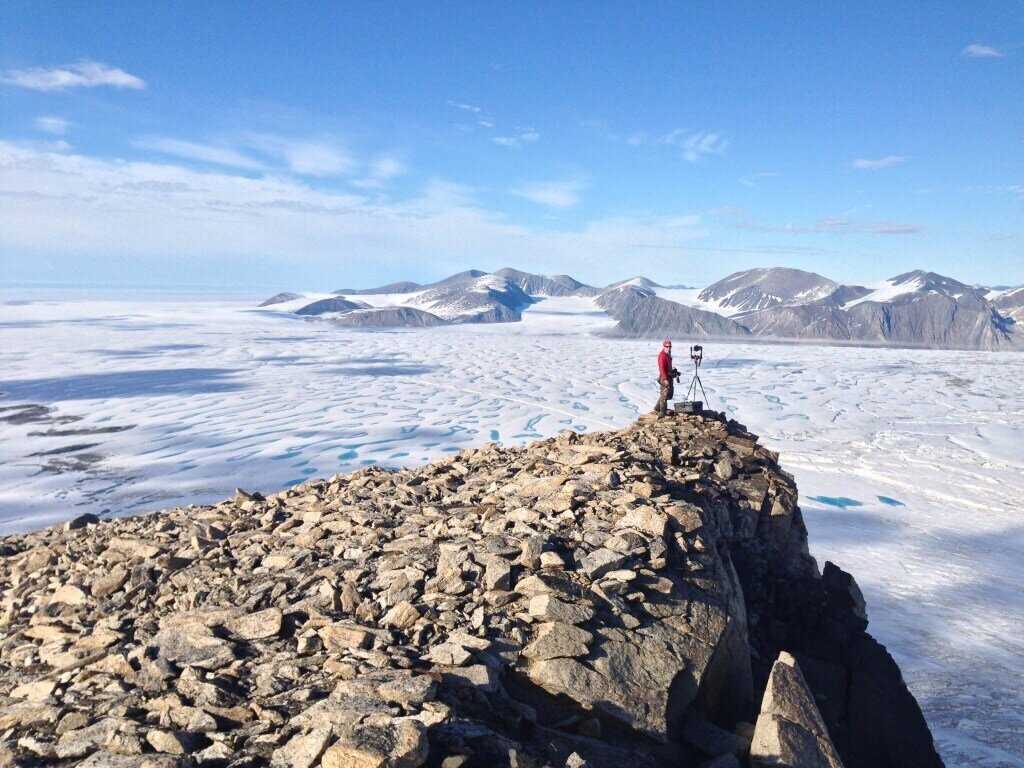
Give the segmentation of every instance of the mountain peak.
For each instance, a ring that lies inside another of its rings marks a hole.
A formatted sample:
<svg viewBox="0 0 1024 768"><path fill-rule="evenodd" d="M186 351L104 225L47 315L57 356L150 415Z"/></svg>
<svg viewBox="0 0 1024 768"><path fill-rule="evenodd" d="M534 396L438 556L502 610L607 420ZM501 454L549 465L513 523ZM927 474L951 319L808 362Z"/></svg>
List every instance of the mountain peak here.
<svg viewBox="0 0 1024 768"><path fill-rule="evenodd" d="M888 282L891 286L907 287L917 291L932 291L948 295L959 294L976 291L973 287L949 277L934 272L917 269L891 278Z"/></svg>
<svg viewBox="0 0 1024 768"><path fill-rule="evenodd" d="M797 269L778 267L752 269L734 273L708 287L699 294L699 299L731 311L735 314L746 313L795 302L804 303L823 298L832 293L838 286L835 282L819 274Z"/></svg>

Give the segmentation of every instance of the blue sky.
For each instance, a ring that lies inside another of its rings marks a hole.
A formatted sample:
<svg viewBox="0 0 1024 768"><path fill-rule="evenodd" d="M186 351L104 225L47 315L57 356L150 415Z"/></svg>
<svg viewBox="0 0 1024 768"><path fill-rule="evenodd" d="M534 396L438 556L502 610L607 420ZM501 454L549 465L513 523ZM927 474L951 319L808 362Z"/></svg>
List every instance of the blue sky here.
<svg viewBox="0 0 1024 768"><path fill-rule="evenodd" d="M1024 7L1020 2L844 3L575 3L174 3L69 4L7 1L0 16L0 281L313 289L439 277L462 268L514 266L604 283L640 272L666 282L705 284L738 269L775 264L810 269L840 280L870 283L919 266L978 283L1024 284Z"/></svg>

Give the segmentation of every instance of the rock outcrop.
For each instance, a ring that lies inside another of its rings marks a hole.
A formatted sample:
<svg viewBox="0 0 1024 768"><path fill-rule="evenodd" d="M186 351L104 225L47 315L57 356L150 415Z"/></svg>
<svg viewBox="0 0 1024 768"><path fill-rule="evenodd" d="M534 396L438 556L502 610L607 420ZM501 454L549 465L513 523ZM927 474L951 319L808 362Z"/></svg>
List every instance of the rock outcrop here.
<svg viewBox="0 0 1024 768"><path fill-rule="evenodd" d="M93 517L0 541L0 763L108 766L461 766L726 766L760 759L764 716L796 721L817 739L830 736L846 768L941 766L926 725L891 658L866 633L866 607L853 578L829 563L821 575L811 555L794 481L743 426L709 413L641 421L621 431L581 435L569 432L519 449L488 445L424 467L391 472L376 468L314 481L268 496L241 491L221 504L100 522ZM771 665L783 650L799 660L807 685L795 694L794 673Z"/></svg>

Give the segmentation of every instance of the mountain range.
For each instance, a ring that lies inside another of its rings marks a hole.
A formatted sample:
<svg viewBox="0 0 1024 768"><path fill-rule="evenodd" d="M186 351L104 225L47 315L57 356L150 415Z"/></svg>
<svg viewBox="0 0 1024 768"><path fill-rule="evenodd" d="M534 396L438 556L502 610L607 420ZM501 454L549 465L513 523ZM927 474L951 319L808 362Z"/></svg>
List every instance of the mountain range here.
<svg viewBox="0 0 1024 768"><path fill-rule="evenodd" d="M760 338L861 344L989 350L1024 349L1024 288L990 288L966 284L923 269L905 273L873 286L842 284L816 273L775 266L736 272L702 289L683 286L663 286L641 275L602 287L588 285L566 275L539 275L509 268L490 273L472 269L426 285L405 281L368 289L340 289L328 294L279 293L259 306L275 311L325 318L350 327L422 327L466 323L518 322L528 307L544 300L574 298L577 311L602 311L615 321L615 334L640 338L670 335L716 338Z"/></svg>

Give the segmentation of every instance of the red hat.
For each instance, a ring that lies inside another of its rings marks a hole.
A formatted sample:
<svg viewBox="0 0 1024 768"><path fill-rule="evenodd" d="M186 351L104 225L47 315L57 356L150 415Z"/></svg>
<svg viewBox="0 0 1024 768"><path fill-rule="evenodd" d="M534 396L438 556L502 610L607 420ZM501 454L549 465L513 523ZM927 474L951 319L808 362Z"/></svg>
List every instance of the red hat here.
<svg viewBox="0 0 1024 768"><path fill-rule="evenodd" d="M665 339L663 342L663 347L671 347L672 343L670 339Z"/></svg>

